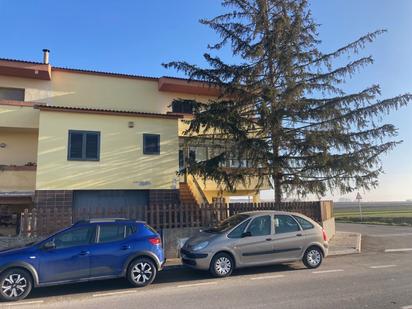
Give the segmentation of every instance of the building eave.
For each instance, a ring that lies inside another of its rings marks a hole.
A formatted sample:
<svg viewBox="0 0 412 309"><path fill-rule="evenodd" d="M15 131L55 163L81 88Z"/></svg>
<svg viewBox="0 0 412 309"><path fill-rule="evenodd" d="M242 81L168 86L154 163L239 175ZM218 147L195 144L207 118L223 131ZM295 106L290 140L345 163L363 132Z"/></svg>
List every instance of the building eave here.
<svg viewBox="0 0 412 309"><path fill-rule="evenodd" d="M104 115L127 116L139 117L146 118L150 118L173 119L178 119L182 117L180 115L166 114L155 113L151 113L132 111L117 110L109 109L101 109L81 107L57 106L55 106L40 104L33 105L35 109L39 109L41 111L64 112L72 113L95 114Z"/></svg>

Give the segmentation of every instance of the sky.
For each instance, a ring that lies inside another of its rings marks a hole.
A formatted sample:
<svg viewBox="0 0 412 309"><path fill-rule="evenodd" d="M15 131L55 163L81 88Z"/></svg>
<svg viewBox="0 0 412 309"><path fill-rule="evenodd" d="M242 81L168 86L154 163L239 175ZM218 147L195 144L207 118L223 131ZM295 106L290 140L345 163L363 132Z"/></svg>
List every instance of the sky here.
<svg viewBox="0 0 412 309"><path fill-rule="evenodd" d="M202 54L207 51L207 44L216 42L217 36L213 31L197 22L201 18L210 18L224 12L219 0L159 0L155 1L133 0L0 0L0 58L7 58L38 61L42 60L42 48L51 49L50 62L55 66L116 72L150 76L183 76L182 73L163 68L160 64L174 60L183 60L200 65L205 65ZM412 91L412 17L412 0L312 0L311 7L314 18L320 24L319 31L322 51L331 51L342 46L368 32L383 28L389 30L361 53L374 56L375 64L363 70L346 83L347 90L359 90L378 82L382 87L382 99ZM365 201L393 201L412 199L412 103L407 107L392 113L383 120L395 124L399 129L398 139L404 142L382 159L385 174L380 177L380 184L377 189L367 192L360 192ZM341 197L337 192L326 197L338 200L342 198L354 200L356 193ZM231 60L230 49L224 49L220 55L223 59ZM262 197L268 197L270 193L265 193Z"/></svg>

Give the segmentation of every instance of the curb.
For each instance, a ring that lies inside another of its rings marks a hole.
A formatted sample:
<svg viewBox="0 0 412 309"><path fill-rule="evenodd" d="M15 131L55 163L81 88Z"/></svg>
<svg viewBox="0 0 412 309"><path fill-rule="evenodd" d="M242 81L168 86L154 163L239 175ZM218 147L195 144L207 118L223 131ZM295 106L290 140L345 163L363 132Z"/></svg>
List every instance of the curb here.
<svg viewBox="0 0 412 309"><path fill-rule="evenodd" d="M175 265L166 265L163 267L163 271L166 271L171 270L184 268L184 265L182 264L177 264Z"/></svg>
<svg viewBox="0 0 412 309"><path fill-rule="evenodd" d="M347 249L342 249L333 251L329 251L328 256L336 256L343 255L356 254L360 254L361 252L362 239L362 235L360 233L348 232L339 232L340 234L344 234L355 235L356 237L356 242L355 246Z"/></svg>

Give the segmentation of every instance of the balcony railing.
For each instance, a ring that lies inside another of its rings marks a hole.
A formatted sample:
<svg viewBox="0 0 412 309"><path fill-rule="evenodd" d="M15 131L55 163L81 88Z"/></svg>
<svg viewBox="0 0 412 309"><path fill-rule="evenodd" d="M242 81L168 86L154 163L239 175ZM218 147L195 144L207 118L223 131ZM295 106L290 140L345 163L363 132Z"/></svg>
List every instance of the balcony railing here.
<svg viewBox="0 0 412 309"><path fill-rule="evenodd" d="M11 191L9 192L22 191L34 191L36 182L36 166L31 165L29 166L20 166L4 165L0 165L0 191L4 192Z"/></svg>

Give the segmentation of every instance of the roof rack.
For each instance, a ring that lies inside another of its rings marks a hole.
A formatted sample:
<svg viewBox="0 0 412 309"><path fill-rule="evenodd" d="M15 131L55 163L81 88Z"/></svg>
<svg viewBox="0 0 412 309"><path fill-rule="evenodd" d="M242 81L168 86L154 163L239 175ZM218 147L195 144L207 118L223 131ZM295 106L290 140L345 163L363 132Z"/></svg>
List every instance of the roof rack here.
<svg viewBox="0 0 412 309"><path fill-rule="evenodd" d="M114 222L119 222L128 221L128 219L124 218L94 218L90 219L80 220L73 224L75 224L75 225L83 223L97 223Z"/></svg>

